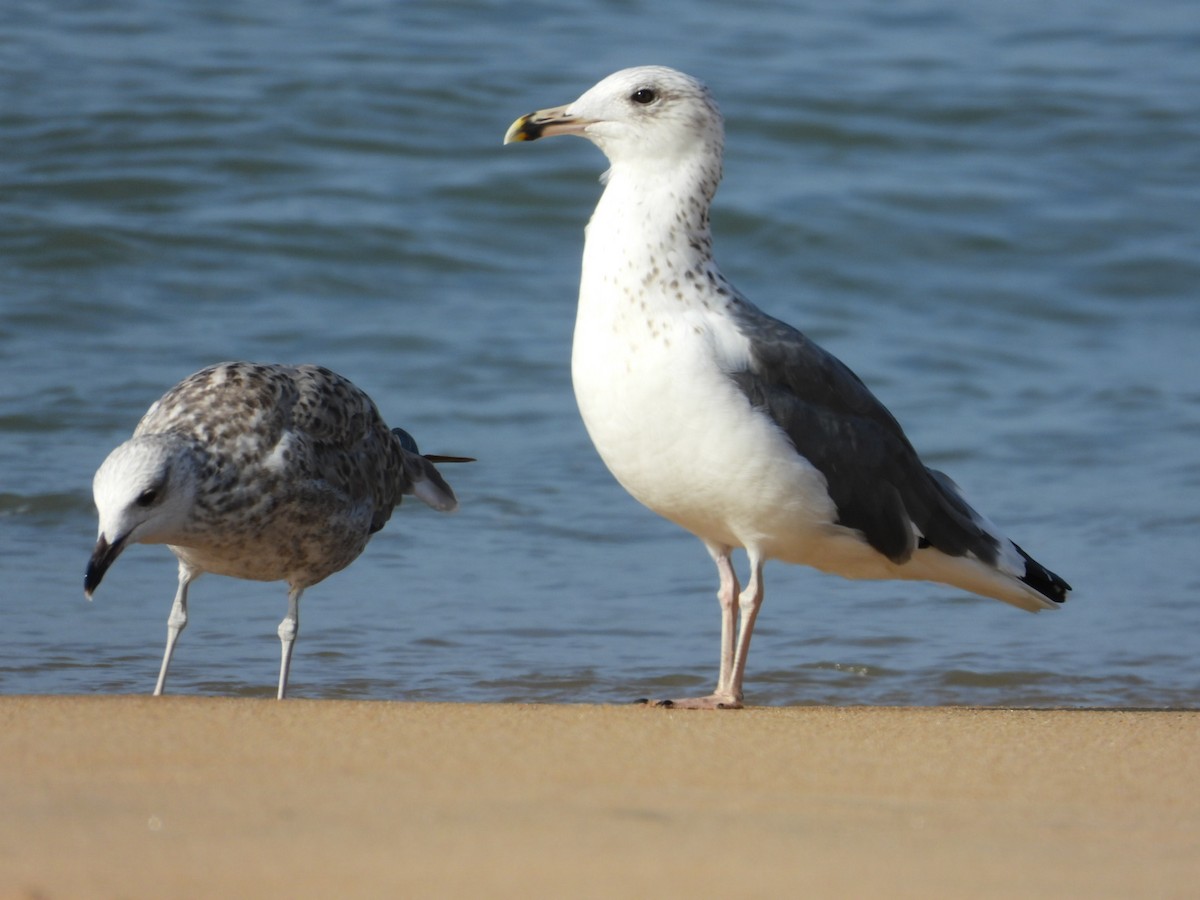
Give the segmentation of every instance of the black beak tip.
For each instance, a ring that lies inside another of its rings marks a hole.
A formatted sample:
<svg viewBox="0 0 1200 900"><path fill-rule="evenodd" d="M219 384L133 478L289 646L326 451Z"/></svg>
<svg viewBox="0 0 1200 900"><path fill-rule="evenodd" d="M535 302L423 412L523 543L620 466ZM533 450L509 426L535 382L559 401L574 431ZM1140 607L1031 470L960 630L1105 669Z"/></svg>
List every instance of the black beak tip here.
<svg viewBox="0 0 1200 900"><path fill-rule="evenodd" d="M84 578L84 592L86 599L91 600L94 591L100 583L103 577L105 569L94 563L89 563Z"/></svg>
<svg viewBox="0 0 1200 900"><path fill-rule="evenodd" d="M125 539L121 538L110 544L102 535L98 540L87 566L84 579L84 589L85 597L90 600L94 591L98 587L107 571L123 550Z"/></svg>

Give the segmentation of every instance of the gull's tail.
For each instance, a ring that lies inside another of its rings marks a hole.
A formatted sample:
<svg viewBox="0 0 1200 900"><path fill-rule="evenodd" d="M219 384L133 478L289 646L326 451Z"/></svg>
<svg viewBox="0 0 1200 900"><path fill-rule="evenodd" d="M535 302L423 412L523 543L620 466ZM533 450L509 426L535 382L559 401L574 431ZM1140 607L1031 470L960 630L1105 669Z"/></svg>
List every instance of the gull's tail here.
<svg viewBox="0 0 1200 900"><path fill-rule="evenodd" d="M929 469L936 482L947 492L960 500L969 517L991 544L992 553L974 552L951 556L932 548L920 551L914 557L915 567L927 573L917 576L957 586L983 595L990 596L1031 612L1059 608L1068 598L1071 588L1065 580L1036 561L1018 545L1007 537L989 520L971 506L956 483L942 472Z"/></svg>
<svg viewBox="0 0 1200 900"><path fill-rule="evenodd" d="M398 439L405 453L406 468L411 478L411 489L405 493L411 493L435 510L446 512L455 510L458 504L454 492L433 463L457 463L474 462L475 458L434 454L421 454L414 438L402 428L391 428L392 432Z"/></svg>

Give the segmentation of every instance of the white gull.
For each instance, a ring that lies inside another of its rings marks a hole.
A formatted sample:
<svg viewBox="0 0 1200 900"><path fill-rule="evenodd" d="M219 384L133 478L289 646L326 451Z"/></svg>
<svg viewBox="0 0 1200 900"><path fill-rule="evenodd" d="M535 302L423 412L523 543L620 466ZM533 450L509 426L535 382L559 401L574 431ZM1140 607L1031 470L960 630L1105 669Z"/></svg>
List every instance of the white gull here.
<svg viewBox="0 0 1200 900"><path fill-rule="evenodd" d="M345 378L323 367L228 362L209 367L183 380L150 407L129 439L112 451L95 474L93 490L99 517L99 536L85 575L85 593L89 599L112 563L132 543L166 543L179 561L178 588L168 620L168 638L154 694L162 693L175 644L186 625L189 583L205 572L261 581L283 580L289 584L288 612L278 628L282 653L277 697L284 698L298 622L298 603L304 590L349 565L362 553L371 535L383 527L404 495L414 495L436 510L455 510L457 498L432 463L469 461L463 457L421 456L412 437L400 429L388 429L371 399Z"/></svg>
<svg viewBox="0 0 1200 900"><path fill-rule="evenodd" d="M598 145L611 163L603 193L587 227L572 356L573 387L588 434L613 475L638 501L701 538L717 565L722 626L719 678L712 695L661 703L698 708L740 708L750 636L763 598L763 565L768 558L803 564L850 578L931 580L989 596L1029 611L1057 608L1066 598L1070 585L1040 565L969 505L950 478L924 466L896 421L850 369L794 328L758 310L729 283L713 262L708 210L722 175L723 121L706 86L686 74L665 67L638 67L610 75L570 104L524 115L510 126L505 143L561 134L578 134ZM749 579L741 590L730 557L739 546L749 555Z"/></svg>

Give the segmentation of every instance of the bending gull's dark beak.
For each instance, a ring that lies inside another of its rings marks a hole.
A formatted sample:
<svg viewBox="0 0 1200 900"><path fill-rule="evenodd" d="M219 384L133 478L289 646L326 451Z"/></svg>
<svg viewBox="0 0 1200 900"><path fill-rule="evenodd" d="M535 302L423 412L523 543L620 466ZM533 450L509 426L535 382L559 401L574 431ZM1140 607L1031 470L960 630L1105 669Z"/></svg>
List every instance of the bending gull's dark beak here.
<svg viewBox="0 0 1200 900"><path fill-rule="evenodd" d="M85 597L90 601L94 591L101 581L107 571L124 549L125 537L120 538L110 545L102 533L97 542L87 567L84 582L84 589Z"/></svg>
<svg viewBox="0 0 1200 900"><path fill-rule="evenodd" d="M510 126L504 137L504 144L525 141L532 141L544 137L562 134L581 134L594 120L581 118L571 115L568 105L536 111L519 118Z"/></svg>

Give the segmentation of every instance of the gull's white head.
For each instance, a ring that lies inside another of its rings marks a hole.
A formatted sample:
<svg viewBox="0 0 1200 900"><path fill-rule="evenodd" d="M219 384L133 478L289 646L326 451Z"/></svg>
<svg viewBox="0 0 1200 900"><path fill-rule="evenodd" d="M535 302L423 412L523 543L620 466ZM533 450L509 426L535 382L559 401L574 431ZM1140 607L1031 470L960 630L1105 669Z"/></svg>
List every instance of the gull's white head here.
<svg viewBox="0 0 1200 900"><path fill-rule="evenodd" d="M692 158L719 165L723 144L723 119L705 84L686 74L660 65L623 69L603 79L572 103L531 113L516 120L505 135L505 143L533 140L558 134L579 134L594 142L616 167L628 159L642 164L675 165Z"/></svg>
<svg viewBox="0 0 1200 900"><path fill-rule="evenodd" d="M125 547L133 543L168 543L183 536L195 504L197 485L196 463L188 444L177 437L166 435L151 435L126 441L111 452L97 471L93 483L93 494L99 517L98 539L85 576L85 594L89 597Z"/></svg>

